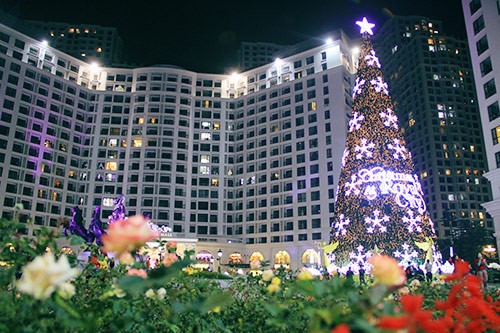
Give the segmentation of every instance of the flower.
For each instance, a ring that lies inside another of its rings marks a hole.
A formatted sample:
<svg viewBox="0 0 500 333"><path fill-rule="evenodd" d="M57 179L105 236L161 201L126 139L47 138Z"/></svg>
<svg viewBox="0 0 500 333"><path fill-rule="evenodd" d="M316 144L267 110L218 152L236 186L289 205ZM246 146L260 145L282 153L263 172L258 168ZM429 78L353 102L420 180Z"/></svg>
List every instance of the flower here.
<svg viewBox="0 0 500 333"><path fill-rule="evenodd" d="M159 235L158 232L153 232L149 227L145 218L141 215L137 215L127 218L129 219L118 220L112 223L107 230L107 234L102 236L101 240L104 245L103 250L106 252L115 252L119 255L124 253L133 251L139 247L145 244L145 242L156 239Z"/></svg>
<svg viewBox="0 0 500 333"><path fill-rule="evenodd" d="M350 332L350 328L349 327L346 323L342 323L331 330L331 333L348 333Z"/></svg>
<svg viewBox="0 0 500 333"><path fill-rule="evenodd" d="M262 274L262 280L267 282L272 280L271 279L274 277L274 273L273 271L269 269L270 270L265 270Z"/></svg>
<svg viewBox="0 0 500 333"><path fill-rule="evenodd" d="M304 269L298 274L297 279L300 280L311 280L313 279L313 275L312 274L309 270L305 269Z"/></svg>
<svg viewBox="0 0 500 333"><path fill-rule="evenodd" d="M146 277L147 279L147 273L144 269L140 269L130 268L127 273L128 276L137 276L145 279Z"/></svg>
<svg viewBox="0 0 500 333"><path fill-rule="evenodd" d="M45 253L44 255L36 257L34 260L23 267L21 279L17 281L17 287L21 292L32 295L34 298L42 300L48 298L55 290L63 286L68 281L74 278L77 274L77 269L71 268L67 258L64 254L57 261L52 253ZM64 286L63 289L69 290L68 286Z"/></svg>
<svg viewBox="0 0 500 333"><path fill-rule="evenodd" d="M406 280L405 271L399 266L397 261L393 258L383 255L374 255L367 260L373 267L371 272L375 277L376 281L381 284L391 287L397 287L403 285Z"/></svg>
<svg viewBox="0 0 500 333"><path fill-rule="evenodd" d="M175 241L170 241L166 243L166 247L169 252L175 252L175 251L177 248L177 242Z"/></svg>
<svg viewBox="0 0 500 333"><path fill-rule="evenodd" d="M151 299L162 300L165 298L166 294L166 289L162 287L163 288L159 288L156 292L152 289L151 288L146 291L145 295L146 297Z"/></svg>
<svg viewBox="0 0 500 333"><path fill-rule="evenodd" d="M65 299L69 299L73 296L75 295L75 288L73 284L67 282L62 284L61 284L58 289L57 292L58 295Z"/></svg>
<svg viewBox="0 0 500 333"><path fill-rule="evenodd" d="M150 289L147 290L145 294L146 297L151 299L155 299L156 298L156 294L154 290L150 288Z"/></svg>
<svg viewBox="0 0 500 333"><path fill-rule="evenodd" d="M271 284L274 284L279 286L281 283L281 281L279 277L273 277L271 281Z"/></svg>
<svg viewBox="0 0 500 333"><path fill-rule="evenodd" d="M276 284L271 283L267 288L268 292L271 293L275 293L279 291L280 290L280 286Z"/></svg>
<svg viewBox="0 0 500 333"><path fill-rule="evenodd" d="M172 253L167 253L164 258L163 260L163 264L167 267L171 266L174 263L178 261L178 258L176 254Z"/></svg>

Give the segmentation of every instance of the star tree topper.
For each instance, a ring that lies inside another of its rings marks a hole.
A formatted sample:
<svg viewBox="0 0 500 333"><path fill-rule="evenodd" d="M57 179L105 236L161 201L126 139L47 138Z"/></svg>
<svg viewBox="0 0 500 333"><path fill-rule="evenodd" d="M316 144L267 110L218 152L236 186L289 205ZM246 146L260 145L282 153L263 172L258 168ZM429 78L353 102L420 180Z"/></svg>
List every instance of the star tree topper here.
<svg viewBox="0 0 500 333"><path fill-rule="evenodd" d="M371 35L373 35L373 33L372 29L375 25L376 24L369 23L366 18L367 17L363 17L362 21L356 21L356 24L361 27L360 32L361 34L365 33L365 32Z"/></svg>

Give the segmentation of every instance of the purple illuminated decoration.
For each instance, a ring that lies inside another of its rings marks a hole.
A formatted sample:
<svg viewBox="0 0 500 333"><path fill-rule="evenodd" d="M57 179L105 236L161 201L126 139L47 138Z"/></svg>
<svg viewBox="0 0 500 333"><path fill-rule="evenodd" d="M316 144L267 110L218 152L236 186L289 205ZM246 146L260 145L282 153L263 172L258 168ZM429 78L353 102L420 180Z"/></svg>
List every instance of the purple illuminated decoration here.
<svg viewBox="0 0 500 333"><path fill-rule="evenodd" d="M362 21L356 21L356 24L361 28L360 31L361 34L366 33L370 34L368 35L373 35L373 33L372 28L375 27L375 24L371 23L368 22L366 18L367 17L363 17Z"/></svg>
<svg viewBox="0 0 500 333"><path fill-rule="evenodd" d="M100 221L100 216L101 206L96 206L93 218L89 226L89 232L88 230L89 236L92 237L92 240L96 239L95 240L96 244L100 246L104 245L101 241L102 234L106 234L106 233L103 228L103 224L101 220Z"/></svg>
<svg viewBox="0 0 500 333"><path fill-rule="evenodd" d="M126 210L124 205L125 199L125 197L122 193L119 198L114 200L115 204L114 208L111 215L109 217L109 224L111 224L118 220L120 220L125 219L126 215Z"/></svg>

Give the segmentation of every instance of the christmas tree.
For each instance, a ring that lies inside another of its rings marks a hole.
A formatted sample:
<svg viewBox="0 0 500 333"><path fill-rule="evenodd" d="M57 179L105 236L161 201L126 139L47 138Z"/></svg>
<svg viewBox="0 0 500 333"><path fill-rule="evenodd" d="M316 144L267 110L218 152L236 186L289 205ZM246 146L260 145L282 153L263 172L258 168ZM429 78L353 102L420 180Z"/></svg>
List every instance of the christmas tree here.
<svg viewBox="0 0 500 333"><path fill-rule="evenodd" d="M368 23L364 17L362 21L355 22L361 27L362 42L357 75L353 92L353 105L352 114L348 124L348 131L336 199L335 212L331 235L330 258L338 269L342 272L350 266L355 271L362 267L369 271L370 266L365 260L376 252L394 257L405 267L411 265L415 267L428 258L432 263L436 258L437 254L434 247L435 231L427 211L419 179L415 173L411 154L407 148L395 114L388 87L383 78L380 64L370 40L374 24Z"/></svg>

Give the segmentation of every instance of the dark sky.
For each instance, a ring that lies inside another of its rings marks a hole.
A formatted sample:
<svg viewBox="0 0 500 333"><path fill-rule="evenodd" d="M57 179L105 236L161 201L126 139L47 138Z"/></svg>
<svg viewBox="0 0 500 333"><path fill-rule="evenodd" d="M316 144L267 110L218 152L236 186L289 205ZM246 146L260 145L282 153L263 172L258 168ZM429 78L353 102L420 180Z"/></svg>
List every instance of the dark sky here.
<svg viewBox="0 0 500 333"><path fill-rule="evenodd" d="M229 72L236 63L236 52L241 41L261 41L282 44L293 44L309 38L324 36L327 32L340 28L353 37L357 37L357 26L353 23L364 16L379 26L391 15L420 15L443 21L443 31L456 36L465 38L461 0L300 0L266 0L231 1L219 0L141 0L87 0L83 1L67 0L0 0L0 9L24 19L78 23L98 24L104 26L117 27L124 42L124 57L127 62L146 65L157 64L169 64L200 72L220 73Z"/></svg>

